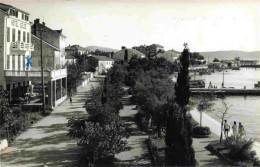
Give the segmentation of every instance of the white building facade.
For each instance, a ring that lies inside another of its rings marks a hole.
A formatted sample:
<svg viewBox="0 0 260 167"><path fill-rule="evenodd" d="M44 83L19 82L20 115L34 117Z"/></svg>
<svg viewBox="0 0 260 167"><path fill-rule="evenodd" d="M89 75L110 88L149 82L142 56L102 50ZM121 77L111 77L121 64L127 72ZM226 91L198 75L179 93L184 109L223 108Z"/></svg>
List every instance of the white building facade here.
<svg viewBox="0 0 260 167"><path fill-rule="evenodd" d="M28 86L29 82L28 78L21 78L17 79L15 76L15 73L19 73L21 72L30 70L31 51L35 49L31 41L31 26L29 20L29 13L26 12L12 6L0 3L0 65L0 84L11 93L16 96L23 94L26 90Z"/></svg>

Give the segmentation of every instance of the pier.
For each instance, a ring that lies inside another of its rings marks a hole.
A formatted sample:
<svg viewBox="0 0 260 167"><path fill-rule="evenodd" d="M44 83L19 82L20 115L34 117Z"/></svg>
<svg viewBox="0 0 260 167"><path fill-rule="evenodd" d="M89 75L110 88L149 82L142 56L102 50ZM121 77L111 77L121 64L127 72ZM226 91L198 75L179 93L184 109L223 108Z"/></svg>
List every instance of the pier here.
<svg viewBox="0 0 260 167"><path fill-rule="evenodd" d="M253 95L260 96L260 89L243 89L227 88L190 88L191 94L194 95L200 94L213 93L217 95Z"/></svg>

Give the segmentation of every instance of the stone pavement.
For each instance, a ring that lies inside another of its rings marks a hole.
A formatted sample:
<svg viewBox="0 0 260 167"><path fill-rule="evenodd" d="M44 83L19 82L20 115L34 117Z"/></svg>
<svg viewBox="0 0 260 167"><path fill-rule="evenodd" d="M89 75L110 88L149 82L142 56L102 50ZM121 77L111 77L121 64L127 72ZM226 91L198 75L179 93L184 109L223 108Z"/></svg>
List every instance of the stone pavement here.
<svg viewBox="0 0 260 167"><path fill-rule="evenodd" d="M77 141L76 139L72 139L66 136L67 132L67 119L73 117L78 117L87 116L87 114L84 107L85 99L89 91L94 85L94 87L98 86L99 79L94 78L83 88L76 93L73 97L73 102L71 103L67 100L57 107L52 112L49 116L45 117L41 120L34 124L26 131L17 137L13 142L10 147L1 152L0 159L0 165L1 167L38 166L42 165L45 163L49 166L82 166L78 163L80 155L80 150L76 143Z"/></svg>
<svg viewBox="0 0 260 167"><path fill-rule="evenodd" d="M132 105L126 103L123 109L119 111L121 112L119 114L122 120L125 121L125 125L128 126L130 133L131 133L129 138L127 138L127 141L126 150L120 153L115 155L115 166L151 166L151 161L149 153L145 140L148 139L148 135L145 133L139 130L134 118L137 113L136 106L137 105Z"/></svg>

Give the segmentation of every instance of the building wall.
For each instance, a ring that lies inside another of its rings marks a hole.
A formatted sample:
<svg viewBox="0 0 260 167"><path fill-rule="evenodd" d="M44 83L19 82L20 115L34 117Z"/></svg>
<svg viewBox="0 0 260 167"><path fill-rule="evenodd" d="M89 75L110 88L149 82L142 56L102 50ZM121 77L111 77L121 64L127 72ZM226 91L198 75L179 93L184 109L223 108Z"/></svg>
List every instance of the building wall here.
<svg viewBox="0 0 260 167"><path fill-rule="evenodd" d="M4 71L5 65L5 54L4 49L6 45L5 44L5 34L4 36L5 32L5 14L1 9L0 12L0 85L1 85L5 87L6 84L5 83Z"/></svg>
<svg viewBox="0 0 260 167"><path fill-rule="evenodd" d="M108 70L113 66L114 62L115 61L100 61L98 62L99 66L98 64L99 69L98 67L99 71L99 73L106 72L108 71L106 70Z"/></svg>
<svg viewBox="0 0 260 167"><path fill-rule="evenodd" d="M14 49L12 44L15 43L17 44L20 43L27 45L31 45L31 29L30 22L23 19L22 18L23 13L19 11L18 12L18 17L15 17L7 14L1 10L0 11L0 32L0 40L1 54L0 58L1 64L0 69L1 67L0 74L0 84L4 86L5 88L6 84L11 84L9 83L5 83L5 79L4 72L5 70L20 71L27 70L25 67L26 60L25 57L29 56L30 58L32 52L28 50L18 49L19 47ZM7 36L9 36L9 41L7 40ZM8 30L9 28L9 34L7 34ZM19 33L19 38L18 36ZM13 38L14 35L14 40Z"/></svg>
<svg viewBox="0 0 260 167"><path fill-rule="evenodd" d="M35 30L39 30L41 29L47 32L43 32L43 40L58 48L59 48L60 43L59 38L60 34L57 32L52 30L44 25L40 24L39 21L41 21L36 19L34 22L34 24L32 26L32 34L40 38L40 32Z"/></svg>
<svg viewBox="0 0 260 167"><path fill-rule="evenodd" d="M55 52L53 48L45 43L44 41L43 44L43 65L44 69L54 69L57 62L56 60L55 62ZM32 69L40 70L41 68L41 41L34 36L32 36L32 42L34 45L34 51L32 53ZM57 55L56 56L57 58Z"/></svg>
<svg viewBox="0 0 260 167"><path fill-rule="evenodd" d="M67 40L65 36L60 33L45 26L45 23L40 23L40 21L41 20L37 19L34 22L33 26L32 24L32 34L40 38L40 32L36 30L38 30L42 29L44 31L43 34L43 40L54 46L60 50L59 55L59 62L62 66L63 65L66 63L65 58L66 55L65 48L67 44Z"/></svg>

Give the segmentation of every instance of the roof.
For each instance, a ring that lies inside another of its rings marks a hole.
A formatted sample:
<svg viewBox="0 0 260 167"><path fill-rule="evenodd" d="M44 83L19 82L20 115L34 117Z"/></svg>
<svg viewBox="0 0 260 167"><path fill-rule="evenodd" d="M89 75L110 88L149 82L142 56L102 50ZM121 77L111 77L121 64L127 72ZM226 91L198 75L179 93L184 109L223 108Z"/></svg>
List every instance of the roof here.
<svg viewBox="0 0 260 167"><path fill-rule="evenodd" d="M64 49L67 50L76 50L87 51L87 49L78 45L70 45L72 46L68 46Z"/></svg>
<svg viewBox="0 0 260 167"><path fill-rule="evenodd" d="M149 46L151 46L154 45L158 47L165 48L161 45L157 44L153 44Z"/></svg>
<svg viewBox="0 0 260 167"><path fill-rule="evenodd" d="M141 57L145 57L145 54L137 50L131 48L127 48L128 52L129 57L130 56L132 56L136 55ZM125 53L125 49L123 49L115 53L113 57L124 57Z"/></svg>
<svg viewBox="0 0 260 167"><path fill-rule="evenodd" d="M162 57L168 60L169 61L173 61L173 58L178 58L180 54L180 53L174 50L169 50L163 53L159 53L155 56L159 58L160 57Z"/></svg>
<svg viewBox="0 0 260 167"><path fill-rule="evenodd" d="M105 56L91 56L99 60L100 61L115 61L113 59Z"/></svg>
<svg viewBox="0 0 260 167"><path fill-rule="evenodd" d="M13 6L1 3L0 4L0 9L4 10L2 11L8 11L11 7L11 9L15 9L15 10L19 11L28 15L30 15L30 14L24 11Z"/></svg>
<svg viewBox="0 0 260 167"><path fill-rule="evenodd" d="M58 49L58 48L43 40L43 44L44 43L51 47L57 51L60 51L60 49ZM31 36L39 40L42 40L36 36L32 34L31 35Z"/></svg>

